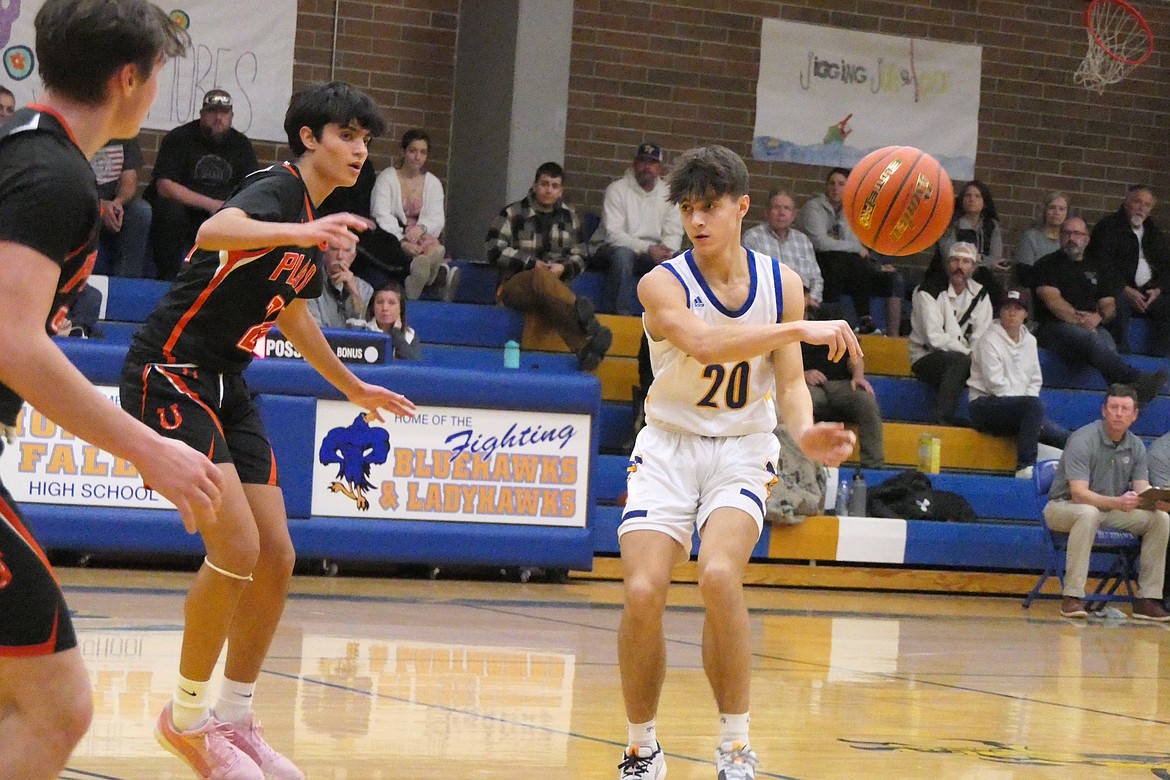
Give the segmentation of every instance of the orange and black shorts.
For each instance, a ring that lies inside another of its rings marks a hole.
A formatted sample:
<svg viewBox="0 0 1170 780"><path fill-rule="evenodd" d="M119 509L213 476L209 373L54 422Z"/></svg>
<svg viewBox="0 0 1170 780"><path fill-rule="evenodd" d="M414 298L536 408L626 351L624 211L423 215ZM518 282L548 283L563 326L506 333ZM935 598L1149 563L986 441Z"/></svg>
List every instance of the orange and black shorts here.
<svg viewBox="0 0 1170 780"><path fill-rule="evenodd" d="M20 513L7 490L0 484L0 657L28 657L54 654L76 647L77 641L65 600L46 557L28 530Z"/></svg>
<svg viewBox="0 0 1170 780"><path fill-rule="evenodd" d="M120 402L124 409L164 436L181 441L205 455L214 463L232 463L244 484L279 485L275 458L262 420L241 374L222 374L189 365L148 364L144 366L128 362L124 367L120 387Z"/></svg>

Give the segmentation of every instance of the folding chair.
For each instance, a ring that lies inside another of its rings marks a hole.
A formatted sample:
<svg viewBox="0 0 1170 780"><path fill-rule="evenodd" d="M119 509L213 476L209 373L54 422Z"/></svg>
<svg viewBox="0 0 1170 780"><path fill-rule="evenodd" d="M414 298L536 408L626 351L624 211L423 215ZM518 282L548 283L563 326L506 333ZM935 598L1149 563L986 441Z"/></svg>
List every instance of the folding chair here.
<svg viewBox="0 0 1170 780"><path fill-rule="evenodd" d="M1099 528L1094 543L1089 573L1101 574L1094 592L1085 594L1084 600L1090 604L1116 601L1130 601L1134 598L1141 542L1139 537L1127 531ZM1048 557L1047 567L1037 582L1023 600L1022 607L1027 609L1035 598L1061 598L1062 594L1041 594L1041 590L1049 577L1057 577L1063 589L1068 534L1052 530L1046 524L1041 510L1040 515ZM1032 474L1038 502L1042 510L1052 483L1058 460L1045 460L1037 463ZM1124 585L1125 595L1116 592Z"/></svg>

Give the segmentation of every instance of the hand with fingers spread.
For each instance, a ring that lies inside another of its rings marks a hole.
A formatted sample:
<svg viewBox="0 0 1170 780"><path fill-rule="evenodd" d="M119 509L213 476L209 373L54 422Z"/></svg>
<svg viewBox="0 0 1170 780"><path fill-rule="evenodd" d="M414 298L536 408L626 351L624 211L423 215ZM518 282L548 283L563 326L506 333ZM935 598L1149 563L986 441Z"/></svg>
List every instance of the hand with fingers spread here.
<svg viewBox="0 0 1170 780"><path fill-rule="evenodd" d="M384 410L396 416L413 417L416 409L415 404L404 396L381 386L359 381L358 388L347 394L348 399L356 405L368 410L366 417L368 421L376 420L383 421L380 410Z"/></svg>
<svg viewBox="0 0 1170 780"><path fill-rule="evenodd" d="M805 320L800 323L801 329L801 340L810 344L828 345L829 349L828 357L832 362L837 362L847 355L851 356L855 361L860 359L863 355L856 335L848 323L843 320L829 320L825 321Z"/></svg>
<svg viewBox="0 0 1170 780"><path fill-rule="evenodd" d="M358 238L357 233L373 228L374 224L370 219L349 213L336 213L305 223L301 223L290 227L294 228L296 235L294 241L290 242L298 246L320 246L346 250L354 248L357 244Z"/></svg>
<svg viewBox="0 0 1170 780"><path fill-rule="evenodd" d="M854 432L845 428L842 422L822 422L813 425L803 431L798 438L797 442L802 452L812 460L831 466L836 466L851 456L856 444L856 436Z"/></svg>
<svg viewBox="0 0 1170 780"><path fill-rule="evenodd" d="M148 456L136 462L145 484L175 504L182 517L187 532L192 534L215 521L220 506L223 481L221 472L201 453L179 441L159 436Z"/></svg>

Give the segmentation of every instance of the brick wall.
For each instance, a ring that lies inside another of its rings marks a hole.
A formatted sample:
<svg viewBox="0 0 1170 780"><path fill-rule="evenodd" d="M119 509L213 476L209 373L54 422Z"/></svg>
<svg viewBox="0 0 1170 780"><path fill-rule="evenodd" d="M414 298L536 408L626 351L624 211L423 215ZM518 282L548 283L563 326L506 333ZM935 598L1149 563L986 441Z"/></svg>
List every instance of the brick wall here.
<svg viewBox="0 0 1170 780"><path fill-rule="evenodd" d="M1064 189L1091 220L1116 207L1124 183L1147 181L1161 186L1170 156L1168 58L1160 52L1127 79L1100 96L1074 86L1070 77L1087 48L1077 0L914 0L819 0L815 4L766 0L576 0L565 159L571 202L599 212L604 185L621 175L635 145L645 137L659 141L671 157L697 143L722 142L746 156L751 153L761 17L983 45L983 88L976 174L991 186L1010 244L1034 217L1037 203L1049 189ZM432 170L446 181L459 0L340 0L334 61L334 0L300 0L294 74L297 84L333 75L367 88L384 108L391 128L372 150L379 170L394 158L402 131L422 126L433 136ZM758 220L764 195L772 186L788 187L802 200L821 191L822 168L749 160L755 205L749 219ZM1134 0L1151 22L1158 49L1170 47L1170 4L1159 0ZM261 160L276 161L288 150L260 143ZM150 162L160 134L145 130L144 149Z"/></svg>
<svg viewBox="0 0 1170 780"><path fill-rule="evenodd" d="M1082 3L1071 0L1008 1L976 0L920 0L911 3L874 0L820 0L816 4L759 0L692 0L669 2L646 0L577 0L575 10L566 167L573 174L572 194L589 208L599 209L604 187L626 167L635 145L644 138L658 140L672 156L698 143L721 142L746 157L750 156L762 16L812 24L983 45L983 71L976 176L990 185L1010 245L1036 215L1037 204L1050 189L1070 192L1074 206L1093 219L1117 207L1124 182L1164 183L1170 157L1168 58L1157 50L1170 48L1170 5L1156 0L1133 0L1145 12L1155 34L1155 55L1129 78L1100 96L1073 85L1071 77L1087 48ZM821 191L825 169L748 159L753 201L759 204L773 185L791 189L799 202ZM748 219L762 218L757 204ZM1169 221L1165 204L1157 216Z"/></svg>

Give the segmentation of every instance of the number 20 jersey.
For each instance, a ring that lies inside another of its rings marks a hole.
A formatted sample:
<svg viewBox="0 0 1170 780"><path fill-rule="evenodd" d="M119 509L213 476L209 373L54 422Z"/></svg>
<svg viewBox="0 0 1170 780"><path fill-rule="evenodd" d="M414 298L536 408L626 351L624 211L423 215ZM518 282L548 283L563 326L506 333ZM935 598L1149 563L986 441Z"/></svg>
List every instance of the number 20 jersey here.
<svg viewBox="0 0 1170 780"><path fill-rule="evenodd" d="M774 365L769 353L745 361L707 365L701 363L666 340L656 341L649 339L650 355L654 378L646 398L645 411L647 424L661 430L715 437L730 437L772 431L778 422L773 398L776 390ZM735 311L727 309L712 293L690 250L662 264L680 281L686 293L689 310L709 325L761 325L781 322L783 301L779 261L746 249L750 276L750 291L744 304Z"/></svg>

